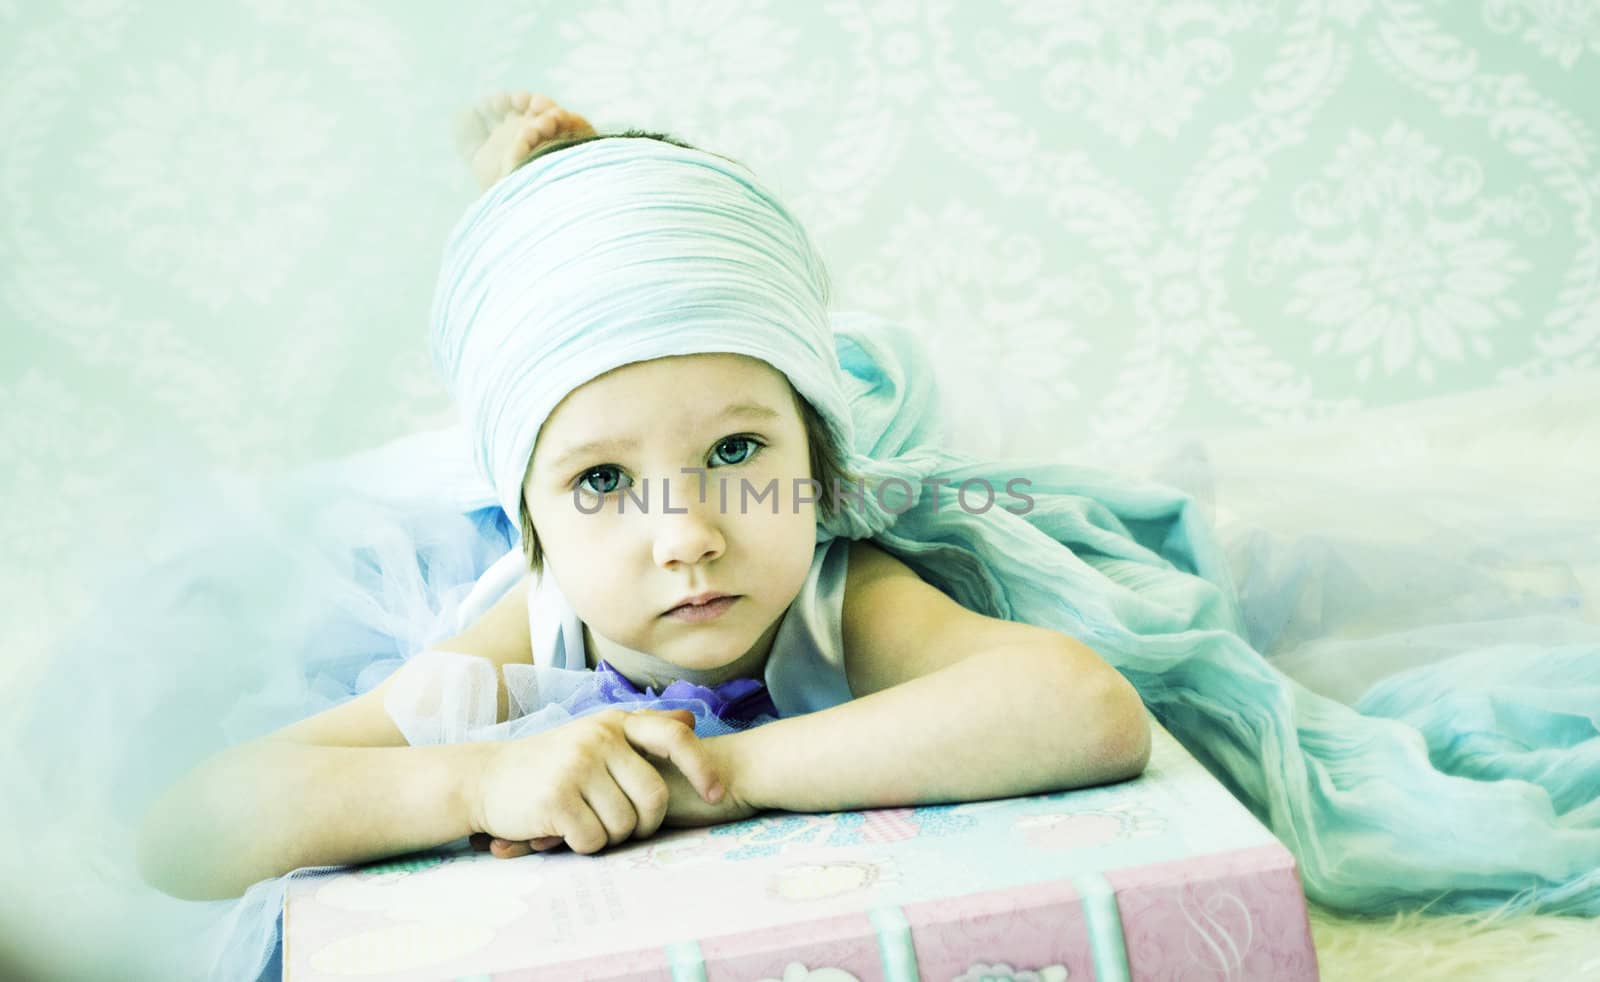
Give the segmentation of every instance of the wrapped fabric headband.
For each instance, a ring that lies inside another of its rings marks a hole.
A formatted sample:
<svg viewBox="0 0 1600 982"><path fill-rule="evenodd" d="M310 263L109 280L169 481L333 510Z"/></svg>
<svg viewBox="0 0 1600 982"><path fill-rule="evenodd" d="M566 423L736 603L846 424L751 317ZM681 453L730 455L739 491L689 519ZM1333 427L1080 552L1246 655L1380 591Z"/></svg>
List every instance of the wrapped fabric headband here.
<svg viewBox="0 0 1600 982"><path fill-rule="evenodd" d="M498 182L457 222L446 247L431 317L430 348L435 364L462 410L478 465L513 524L517 520L524 475L542 424L561 399L583 383L622 365L667 356L719 352L752 355L780 371L826 422L849 469L872 482L882 469L855 450L855 430L837 356L824 266L801 225L748 170L724 158L647 138L606 138L540 157ZM862 538L895 521L870 494L819 525L819 543L837 535Z"/></svg>

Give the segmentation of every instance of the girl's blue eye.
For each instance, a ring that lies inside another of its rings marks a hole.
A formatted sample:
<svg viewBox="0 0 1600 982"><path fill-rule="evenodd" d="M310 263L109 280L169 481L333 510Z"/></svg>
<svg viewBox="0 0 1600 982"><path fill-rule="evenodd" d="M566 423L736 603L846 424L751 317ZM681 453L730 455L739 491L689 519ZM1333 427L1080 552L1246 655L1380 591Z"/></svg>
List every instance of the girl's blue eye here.
<svg viewBox="0 0 1600 982"><path fill-rule="evenodd" d="M597 495L604 496L617 490L622 476L618 468L612 465L603 465L591 469L580 476L577 482L577 488ZM588 480L595 475L612 475L612 485L602 490L590 485Z"/></svg>
<svg viewBox="0 0 1600 982"><path fill-rule="evenodd" d="M625 477L617 466L608 464L594 467L582 473L573 484L574 489L603 497L619 490ZM747 462L765 445L755 438L744 436L734 436L720 440L714 449L712 466L734 466ZM591 483L591 479L599 476L603 488ZM715 461L718 457L724 458L720 465Z"/></svg>
<svg viewBox="0 0 1600 982"><path fill-rule="evenodd" d="M719 453L731 445L736 448L744 446L750 448L742 455L736 452L732 455L739 459L724 461L729 465L736 465L745 462L754 456L757 449L762 446L759 442L749 437L737 436L726 438L719 442L716 449Z"/></svg>

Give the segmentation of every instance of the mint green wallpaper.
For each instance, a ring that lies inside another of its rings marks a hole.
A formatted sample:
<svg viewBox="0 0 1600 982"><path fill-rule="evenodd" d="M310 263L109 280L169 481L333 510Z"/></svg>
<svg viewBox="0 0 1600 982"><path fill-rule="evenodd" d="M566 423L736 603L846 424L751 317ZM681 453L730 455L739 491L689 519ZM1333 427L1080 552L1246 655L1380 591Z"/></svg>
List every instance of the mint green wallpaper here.
<svg viewBox="0 0 1600 982"><path fill-rule="evenodd" d="M1179 428L1242 427L1311 418L1596 367L1600 328L1600 3L1321 0L1317 2L918 2L765 4L741 0L436 3L0 3L0 499L0 549L10 564L7 637L43 643L78 596L64 556L71 548L130 549L170 470L186 462L260 472L362 447L451 418L422 341L441 241L474 192L449 138L455 112L502 86L546 91L602 128L653 127L742 160L766 178L809 224L829 260L839 304L897 316L926 334L946 392L953 442L986 453L1097 453Z"/></svg>

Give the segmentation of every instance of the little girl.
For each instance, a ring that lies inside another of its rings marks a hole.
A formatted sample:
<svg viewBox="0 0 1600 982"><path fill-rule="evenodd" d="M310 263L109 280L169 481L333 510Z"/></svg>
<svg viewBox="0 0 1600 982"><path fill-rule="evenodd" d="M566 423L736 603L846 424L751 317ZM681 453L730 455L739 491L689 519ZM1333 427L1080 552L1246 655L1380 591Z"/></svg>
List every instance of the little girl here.
<svg viewBox="0 0 1600 982"><path fill-rule="evenodd" d="M444 255L430 327L431 352L461 411L464 426L347 462L300 490L321 509L306 541L343 543L328 564L263 564L275 584L304 593L292 618L207 590L245 640L215 651L186 620L170 641L196 665L177 700L220 703L187 717L145 712L193 750L232 743L168 781L141 819L139 869L164 892L190 899L235 897L270 924L287 870L363 861L472 837L501 857L563 845L587 854L673 826L730 821L763 809L836 810L1001 797L1124 779L1142 771L1149 749L1145 705L1295 852L1309 897L1341 909L1532 907L1600 912L1600 825L1594 755L1529 753L1573 741L1556 699L1600 680L1600 647L1513 645L1463 652L1446 671L1411 671L1351 708L1286 679L1254 649L1225 558L1187 493L1064 461L980 461L942 448L931 372L915 337L875 317L830 312L826 271L802 227L741 164L649 133L603 136L549 100L519 92L494 99L471 164L485 191L454 229ZM1463 679L1495 690L1505 714L1439 715ZM251 570L273 536L223 550L228 570Z"/></svg>
<svg viewBox="0 0 1600 982"><path fill-rule="evenodd" d="M459 232L443 283L434 336L505 507L521 526L521 545L484 577L482 592L501 593L483 613L358 697L210 758L163 796L142 821L138 860L150 883L185 900L225 899L299 867L355 863L475 836L506 858L562 844L587 854L673 826L735 821L763 809L842 810L1012 796L1125 779L1140 773L1150 749L1147 719L1135 688L1088 647L1064 632L966 609L868 538L819 534L819 519L873 506L881 489L847 471L853 433L815 274L798 227L731 162L654 137L597 138L585 122L542 98L519 92L489 101L501 118L471 158L482 185L498 188L532 152L543 171L502 187L469 222L505 226L502 246L526 254L490 255L476 228ZM516 669L534 666L592 673L596 680L551 728L508 727L533 709L519 695ZM590 238L668 233L654 301L626 295L639 255L595 253ZM476 720L419 719L415 706L436 706L480 670L485 713ZM700 227L676 227L677 214L632 210L672 207L681 189L708 199ZM717 256L717 277L683 264L696 254ZM769 291L781 295L771 315L755 311ZM441 727L473 738L444 743Z"/></svg>

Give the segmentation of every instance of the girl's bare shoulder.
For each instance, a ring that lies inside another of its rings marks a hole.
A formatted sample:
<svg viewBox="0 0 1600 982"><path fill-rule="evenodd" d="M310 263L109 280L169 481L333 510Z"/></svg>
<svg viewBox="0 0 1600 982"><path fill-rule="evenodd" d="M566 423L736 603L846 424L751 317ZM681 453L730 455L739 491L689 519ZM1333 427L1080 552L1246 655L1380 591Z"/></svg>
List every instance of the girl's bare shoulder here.
<svg viewBox="0 0 1600 982"><path fill-rule="evenodd" d="M437 644L434 648L485 657L498 667L512 663L529 663L532 657L529 612L529 591L536 586L536 577L531 572L526 574L476 620L456 635Z"/></svg>
<svg viewBox="0 0 1600 982"><path fill-rule="evenodd" d="M873 543L861 539L851 543L841 621L847 680L853 694L860 696L888 688L952 665L973 653L1014 645L1060 645L1074 641L1055 631L1023 623L989 617L968 609L928 582L903 561Z"/></svg>

